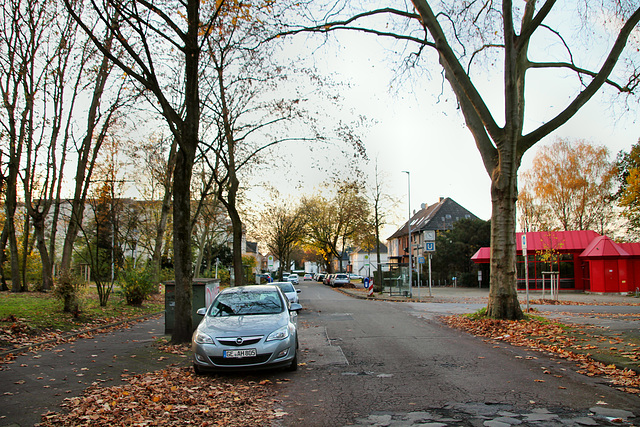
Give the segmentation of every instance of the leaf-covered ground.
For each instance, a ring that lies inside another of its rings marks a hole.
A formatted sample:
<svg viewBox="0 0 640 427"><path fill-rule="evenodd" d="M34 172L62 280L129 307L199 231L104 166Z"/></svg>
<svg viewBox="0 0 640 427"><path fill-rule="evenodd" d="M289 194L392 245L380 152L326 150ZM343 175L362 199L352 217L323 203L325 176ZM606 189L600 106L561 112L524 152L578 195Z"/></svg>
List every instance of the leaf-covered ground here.
<svg viewBox="0 0 640 427"><path fill-rule="evenodd" d="M600 376L608 379L613 386L620 390L633 394L640 394L640 377L635 370L628 368L621 368L612 363L607 364L594 359L591 352L601 347L592 343L603 343L610 346L610 351L618 353L623 357L627 358L629 362L637 365L640 348L636 342L626 342L621 338L614 339L596 328L569 326L558 323L552 323L543 319L532 319L521 321L496 320L485 318L474 318L467 316L447 316L442 319L449 325L495 342L507 342L511 344L528 348L553 355L576 363L578 373L590 376Z"/></svg>
<svg viewBox="0 0 640 427"><path fill-rule="evenodd" d="M274 385L270 380L254 381L240 377L196 376L190 368L167 368L159 371L127 377L122 385L107 387L93 386L87 389L83 396L67 399L63 405L67 411L63 413L50 413L43 415L41 426L111 426L120 425L153 426L249 426L268 425L272 419L279 415L273 408Z"/></svg>

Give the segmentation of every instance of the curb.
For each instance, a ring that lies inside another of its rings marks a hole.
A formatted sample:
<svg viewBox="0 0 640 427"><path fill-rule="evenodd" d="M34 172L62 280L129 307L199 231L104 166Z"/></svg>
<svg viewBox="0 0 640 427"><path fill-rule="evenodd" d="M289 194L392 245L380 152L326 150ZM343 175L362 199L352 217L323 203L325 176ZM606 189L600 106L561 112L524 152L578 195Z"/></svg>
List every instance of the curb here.
<svg viewBox="0 0 640 427"><path fill-rule="evenodd" d="M0 352L0 357L15 353L21 353L23 352L39 346L58 342L60 339L64 340L81 334L88 333L132 322L135 322L163 314L165 311L161 311L119 321L113 323L97 326L79 331L62 334L56 338L11 349Z"/></svg>
<svg viewBox="0 0 640 427"><path fill-rule="evenodd" d="M413 302L417 303L424 302L429 302L435 297L427 297L427 300L423 299L410 298L400 299L396 299L389 297L390 298L382 297L375 297L377 296L371 297L367 296L359 295L355 293L349 292L340 288L332 288L333 290L341 293L348 296L358 299L374 301L395 302L402 302L400 303Z"/></svg>

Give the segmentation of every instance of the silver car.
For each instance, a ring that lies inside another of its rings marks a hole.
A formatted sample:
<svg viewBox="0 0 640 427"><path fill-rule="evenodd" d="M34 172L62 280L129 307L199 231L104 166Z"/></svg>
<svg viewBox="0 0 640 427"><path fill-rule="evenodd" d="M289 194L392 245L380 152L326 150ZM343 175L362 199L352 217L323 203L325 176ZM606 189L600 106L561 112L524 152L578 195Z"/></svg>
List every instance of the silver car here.
<svg viewBox="0 0 640 427"><path fill-rule="evenodd" d="M271 284L278 286L287 298L290 303L299 303L299 299L298 294L300 290L295 288L291 282L274 282Z"/></svg>
<svg viewBox="0 0 640 427"><path fill-rule="evenodd" d="M302 307L298 304L291 304L276 285L252 285L224 289L217 296L208 309L202 308L196 312L204 316L193 335L192 340L193 362L195 372L249 369L256 369L284 367L293 370L297 370L298 358L297 313Z"/></svg>

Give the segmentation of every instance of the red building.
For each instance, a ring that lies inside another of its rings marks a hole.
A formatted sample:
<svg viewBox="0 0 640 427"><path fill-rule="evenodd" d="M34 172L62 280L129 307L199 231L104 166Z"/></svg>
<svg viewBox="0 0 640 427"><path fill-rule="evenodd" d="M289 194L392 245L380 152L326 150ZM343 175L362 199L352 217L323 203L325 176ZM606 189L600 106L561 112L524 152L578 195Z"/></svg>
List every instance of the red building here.
<svg viewBox="0 0 640 427"><path fill-rule="evenodd" d="M559 289L599 293L623 293L634 292L640 285L640 243L616 243L606 236L602 236L593 231L566 231L526 232L529 280L529 290L542 289L545 279L545 288L549 287L549 275L559 275ZM517 233L517 259L518 289L525 289L525 277L524 258L522 252L522 237L524 233ZM482 247L472 257L473 262L481 264L490 262L490 248Z"/></svg>

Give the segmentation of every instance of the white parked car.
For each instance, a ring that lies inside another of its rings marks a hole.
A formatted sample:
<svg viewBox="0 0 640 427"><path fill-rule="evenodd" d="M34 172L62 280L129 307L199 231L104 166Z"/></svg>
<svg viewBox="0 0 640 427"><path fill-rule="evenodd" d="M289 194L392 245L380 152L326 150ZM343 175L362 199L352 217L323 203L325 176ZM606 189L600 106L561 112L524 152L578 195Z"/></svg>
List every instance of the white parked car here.
<svg viewBox="0 0 640 427"><path fill-rule="evenodd" d="M287 281L288 281L294 284L298 284L299 282L299 276L296 274L292 274L288 276Z"/></svg>

